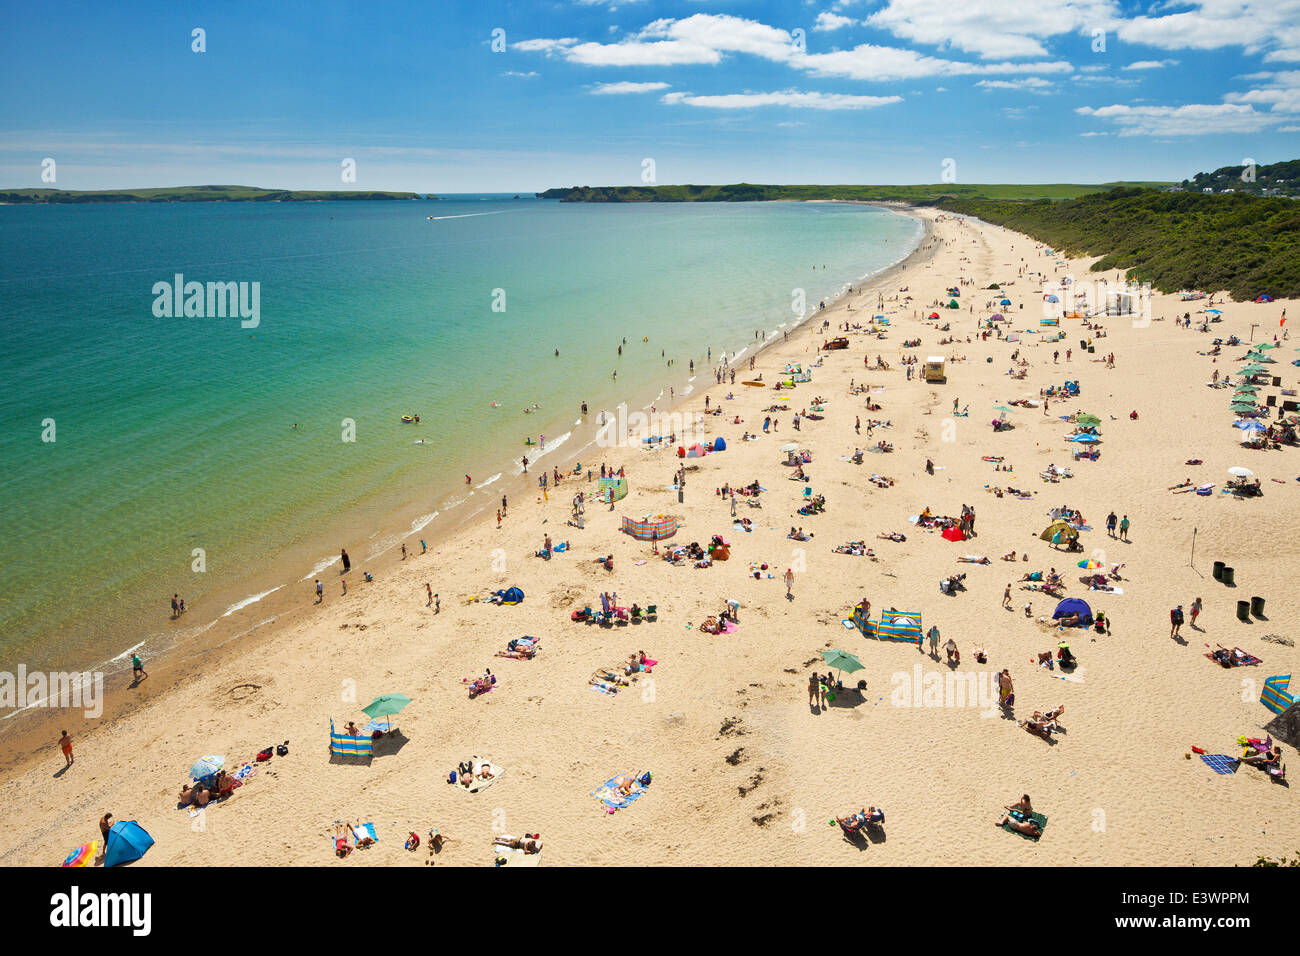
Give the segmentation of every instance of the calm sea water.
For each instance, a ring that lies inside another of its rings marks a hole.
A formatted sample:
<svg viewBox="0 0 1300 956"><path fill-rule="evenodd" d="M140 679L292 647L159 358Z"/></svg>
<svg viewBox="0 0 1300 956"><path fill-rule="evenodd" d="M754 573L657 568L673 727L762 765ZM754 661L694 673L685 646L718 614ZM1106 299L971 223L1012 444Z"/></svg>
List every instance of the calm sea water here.
<svg viewBox="0 0 1300 956"><path fill-rule="evenodd" d="M792 289L805 288L809 306L908 254L920 235L916 221L876 208L818 204L602 205L467 197L433 202L0 206L0 313L5 327L0 359L0 455L5 475L0 526L0 668L91 668L134 646L177 631L168 621L173 591L187 599L190 634L274 588L296 588L347 545L356 565L457 512L495 502L494 476L515 474L524 436L546 432L549 450L574 430L582 400L595 411L625 401L637 409L667 389L690 390L688 361L695 359L700 385L711 380L707 356L753 347L754 331L793 322ZM186 281L259 283L260 324L245 329L238 317L157 317L154 287L180 273ZM578 439L542 460L572 465ZM420 426L400 422L408 412L421 415Z"/></svg>

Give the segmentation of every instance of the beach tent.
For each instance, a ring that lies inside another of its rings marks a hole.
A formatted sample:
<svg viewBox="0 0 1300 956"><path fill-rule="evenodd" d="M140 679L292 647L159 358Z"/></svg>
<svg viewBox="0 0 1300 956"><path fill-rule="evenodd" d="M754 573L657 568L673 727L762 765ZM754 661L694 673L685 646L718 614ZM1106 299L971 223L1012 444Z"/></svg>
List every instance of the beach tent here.
<svg viewBox="0 0 1300 956"><path fill-rule="evenodd" d="M1004 298L998 303L1002 306L1008 306L1012 304L1008 298Z"/></svg>
<svg viewBox="0 0 1300 956"><path fill-rule="evenodd" d="M1019 333L1012 332L1007 334L1004 340L1009 343L1016 343L1020 341L1020 337Z"/></svg>
<svg viewBox="0 0 1300 956"><path fill-rule="evenodd" d="M940 318L939 313L935 312L931 312L927 318L930 319L936 319Z"/></svg>
<svg viewBox="0 0 1300 956"><path fill-rule="evenodd" d="M967 536L960 528L954 526L945 529L941 534L944 539L955 542L966 540Z"/></svg>
<svg viewBox="0 0 1300 956"><path fill-rule="evenodd" d="M727 446L724 438L719 437L713 442L712 451L717 452L726 451Z"/></svg>
<svg viewBox="0 0 1300 956"><path fill-rule="evenodd" d="M646 516L640 519L634 519L624 516L622 520L622 530L638 540L650 541L655 540L663 540L672 536L678 529L678 519L674 516L661 514L656 516Z"/></svg>
<svg viewBox="0 0 1300 956"><path fill-rule="evenodd" d="M1079 532L1071 526L1068 522L1058 519L1046 528L1040 535L1041 540L1059 543L1060 537L1069 538L1077 538Z"/></svg>
<svg viewBox="0 0 1300 956"><path fill-rule="evenodd" d="M1294 702L1294 698L1288 690L1291 674L1269 677L1265 682L1260 702L1275 714L1281 714L1289 708Z"/></svg>
<svg viewBox="0 0 1300 956"><path fill-rule="evenodd" d="M105 848L104 866L109 867L139 860L156 841L135 821L118 821L109 831Z"/></svg>
<svg viewBox="0 0 1300 956"><path fill-rule="evenodd" d="M1288 708L1264 725L1264 729L1271 735L1293 746L1300 746L1300 707L1300 703L1292 703Z"/></svg>
<svg viewBox="0 0 1300 956"><path fill-rule="evenodd" d="M1273 297L1268 294L1262 294L1253 301L1260 303L1267 303L1273 301Z"/></svg>
<svg viewBox="0 0 1300 956"><path fill-rule="evenodd" d="M920 644L923 638L922 629L922 615L918 612L881 611L880 621L874 622L864 618L856 607L851 620L862 632L865 636L881 640L890 640Z"/></svg>
<svg viewBox="0 0 1300 956"><path fill-rule="evenodd" d="M628 487L626 478L598 478L598 488L597 497L605 501L612 502L625 498L628 494Z"/></svg>
<svg viewBox="0 0 1300 956"><path fill-rule="evenodd" d="M958 302L954 298L948 303L947 308L952 309L959 309L960 307Z"/></svg>
<svg viewBox="0 0 1300 956"><path fill-rule="evenodd" d="M1093 620L1093 616L1089 605L1080 598L1067 598L1060 601L1053 613L1053 620L1058 620L1063 617L1073 614L1077 614L1081 626L1090 626Z"/></svg>
<svg viewBox="0 0 1300 956"><path fill-rule="evenodd" d="M330 724L330 753L346 756L357 756L369 758L373 757L373 738L369 735L356 737L338 732L331 717Z"/></svg>
<svg viewBox="0 0 1300 956"><path fill-rule="evenodd" d="M707 454L707 450L701 444L694 444L686 452L685 457L690 458L694 458L703 457Z"/></svg>
<svg viewBox="0 0 1300 956"><path fill-rule="evenodd" d="M500 597L502 605L515 605L521 603L524 599L524 592L515 585L503 591L501 590L494 592L494 596Z"/></svg>
<svg viewBox="0 0 1300 956"><path fill-rule="evenodd" d="M1005 321L1005 316L1001 313L996 313L990 317L989 322L996 322Z"/></svg>

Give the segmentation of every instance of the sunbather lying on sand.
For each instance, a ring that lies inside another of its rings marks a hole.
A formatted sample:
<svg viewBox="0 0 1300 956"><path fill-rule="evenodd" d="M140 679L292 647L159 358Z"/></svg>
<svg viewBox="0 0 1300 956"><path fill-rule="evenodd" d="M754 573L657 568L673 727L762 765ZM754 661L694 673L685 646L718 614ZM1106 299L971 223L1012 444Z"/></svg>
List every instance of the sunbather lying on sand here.
<svg viewBox="0 0 1300 956"><path fill-rule="evenodd" d="M334 834L335 852L339 858L344 858L352 852L354 848L348 841L348 835L356 836L350 824L345 824L341 823L336 825Z"/></svg>
<svg viewBox="0 0 1300 956"><path fill-rule="evenodd" d="M1017 551L1014 550L1001 556L1001 560L1008 561L1018 561L1018 556Z"/></svg>
<svg viewBox="0 0 1300 956"><path fill-rule="evenodd" d="M1055 723L1059 717L1064 713L1064 705L1060 705L1055 710L1044 713L1036 711L1032 714L1032 719L1047 722Z"/></svg>
<svg viewBox="0 0 1300 956"><path fill-rule="evenodd" d="M590 685L611 684L620 687L625 687L630 686L629 682L623 677L611 672L610 670L599 670L589 680Z"/></svg>
<svg viewBox="0 0 1300 956"><path fill-rule="evenodd" d="M1015 831L1031 836L1036 837L1041 834L1041 829L1038 823L1031 818L1027 818L1023 820L1019 820L1008 814L1003 816L995 825L1001 827L1008 824Z"/></svg>
<svg viewBox="0 0 1300 956"><path fill-rule="evenodd" d="M1052 734L1057 728L1055 723L1031 719L1019 721L1017 725L1029 732L1039 736L1046 740L1050 740Z"/></svg>
<svg viewBox="0 0 1300 956"><path fill-rule="evenodd" d="M991 564L991 560L986 556L965 555L957 559L959 563L967 563L983 565Z"/></svg>
<svg viewBox="0 0 1300 956"><path fill-rule="evenodd" d="M888 533L881 533L877 535L878 538L897 542L902 542L907 540L905 534L894 532Z"/></svg>
<svg viewBox="0 0 1300 956"><path fill-rule="evenodd" d="M496 656L510 659L523 660L530 660L535 657L537 650L536 644L532 645L522 645L512 649L502 650L497 652Z"/></svg>
<svg viewBox="0 0 1300 956"><path fill-rule="evenodd" d="M514 837L506 835L501 835L494 838L493 845L522 850L527 854L533 854L540 853L542 849L542 841L537 833L520 837Z"/></svg>

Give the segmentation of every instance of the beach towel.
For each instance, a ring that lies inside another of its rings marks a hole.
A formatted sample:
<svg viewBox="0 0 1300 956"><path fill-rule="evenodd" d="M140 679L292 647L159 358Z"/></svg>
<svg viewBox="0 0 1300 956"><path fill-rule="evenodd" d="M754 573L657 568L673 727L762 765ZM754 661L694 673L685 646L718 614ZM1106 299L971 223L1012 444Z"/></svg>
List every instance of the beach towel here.
<svg viewBox="0 0 1300 956"><path fill-rule="evenodd" d="M615 685L603 682L602 683L588 685L595 691L604 694L612 696L618 693L619 688Z"/></svg>
<svg viewBox="0 0 1300 956"><path fill-rule="evenodd" d="M472 794L481 792L489 787L506 772L505 769L488 761L484 761L474 757L470 762L475 777L467 788L459 783L455 784L458 789ZM476 776L482 771L485 766L494 776L486 779L480 779Z"/></svg>
<svg viewBox="0 0 1300 956"><path fill-rule="evenodd" d="M354 827L357 837L358 843L368 837L377 843L378 841L377 834L373 823L363 823Z"/></svg>
<svg viewBox="0 0 1300 956"><path fill-rule="evenodd" d="M531 855L520 849L515 849L494 845L493 861L501 861L496 864L502 867L508 866L535 867L540 865L542 851Z"/></svg>
<svg viewBox="0 0 1300 956"><path fill-rule="evenodd" d="M1045 830L1048 819L1045 815L1036 812L1031 815L1033 820L1039 825L1040 831L1040 837ZM1002 829L1009 832L1026 839L1036 842L1040 838L1012 829L1009 824L1003 824Z"/></svg>
<svg viewBox="0 0 1300 956"><path fill-rule="evenodd" d="M1236 771L1238 764L1236 759L1227 755L1207 755L1201 754L1201 759L1217 774L1223 775L1232 774Z"/></svg>
<svg viewBox="0 0 1300 956"><path fill-rule="evenodd" d="M604 783L590 794L603 804L607 809L617 809L627 807L641 795L645 792L645 787L638 782L632 789L630 793L624 794L615 789L642 774L633 775L629 774L619 774Z"/></svg>

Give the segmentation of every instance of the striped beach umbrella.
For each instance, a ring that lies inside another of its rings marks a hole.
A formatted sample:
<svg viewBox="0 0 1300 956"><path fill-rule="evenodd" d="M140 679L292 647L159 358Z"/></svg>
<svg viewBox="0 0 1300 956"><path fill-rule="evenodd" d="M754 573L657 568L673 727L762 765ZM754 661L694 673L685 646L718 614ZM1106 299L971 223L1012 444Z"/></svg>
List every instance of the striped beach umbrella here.
<svg viewBox="0 0 1300 956"><path fill-rule="evenodd" d="M97 853L98 841L91 841L90 843L80 846L72 851L61 864L62 867L85 867L91 865Z"/></svg>

